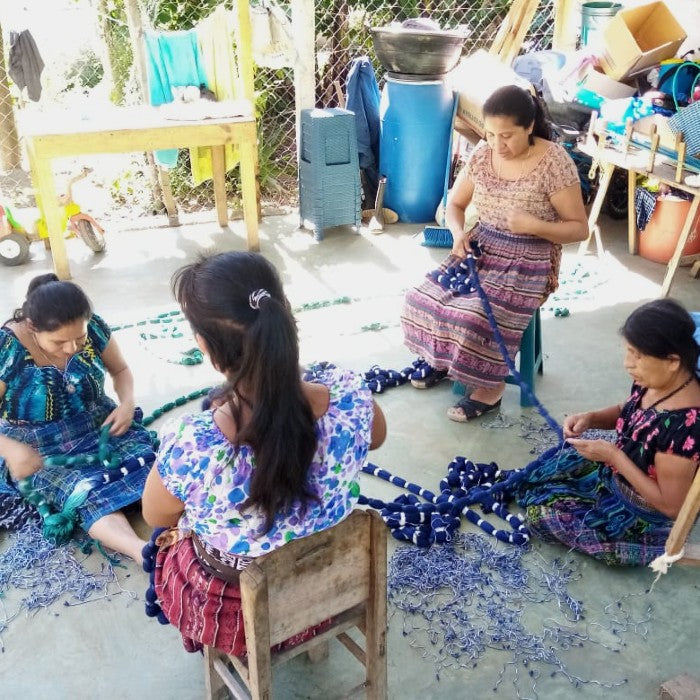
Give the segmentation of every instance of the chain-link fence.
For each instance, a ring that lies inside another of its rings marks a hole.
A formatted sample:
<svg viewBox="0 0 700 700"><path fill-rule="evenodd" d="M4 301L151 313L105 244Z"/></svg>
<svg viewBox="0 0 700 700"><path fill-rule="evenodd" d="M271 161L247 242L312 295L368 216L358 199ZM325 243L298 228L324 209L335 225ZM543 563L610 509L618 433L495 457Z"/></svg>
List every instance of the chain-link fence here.
<svg viewBox="0 0 700 700"><path fill-rule="evenodd" d="M167 31L196 28L223 0L25 0L21 3L2 3L0 14L6 68L11 32L29 28L46 65L40 79L43 87L39 101L33 101L0 71L0 202L35 217L34 200L27 164L13 138L25 112L49 112L57 107L73 111L77 119L86 118L108 104L126 105L143 103L128 24L138 23L143 29ZM464 53L490 45L509 8L510 0L461 0L426 3L403 0L396 2L325 0L315 3L317 43L317 106L337 105L334 81L343 86L349 63L354 57L366 54L373 60L380 85L384 74L372 47L370 28L423 15L432 18L443 28L462 28L467 34ZM264 205L296 205L295 101L291 60L258 64L255 77L256 105L259 115L261 191ZM86 165L93 168L88 178L76 185L76 197L93 216L109 219L138 217L155 213L152 166L144 153L134 153L59 160L57 169L59 187ZM183 148L170 175L172 190L181 212L213 209L213 194L211 181L192 186L188 151ZM542 0L522 48L524 52L550 48L553 29L553 0ZM238 169L227 173L229 191L237 192ZM289 18L292 12L288 1L274 4L275 11ZM252 10L270 14L271 0L263 0L261 8L251 1ZM223 5L232 10L234 0L224 0ZM259 30L260 21L254 22L254 35ZM22 222L31 229L31 220Z"/></svg>

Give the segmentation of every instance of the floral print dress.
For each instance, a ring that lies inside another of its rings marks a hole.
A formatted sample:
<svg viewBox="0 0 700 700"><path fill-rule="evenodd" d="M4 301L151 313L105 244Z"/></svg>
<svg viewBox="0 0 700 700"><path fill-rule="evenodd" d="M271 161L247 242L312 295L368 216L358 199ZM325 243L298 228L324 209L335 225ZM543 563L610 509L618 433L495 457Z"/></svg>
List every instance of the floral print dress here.
<svg viewBox="0 0 700 700"><path fill-rule="evenodd" d="M654 408L643 409L640 404L647 390L634 383L629 399L624 406L616 426L618 436L616 444L634 463L652 479L656 479L654 463L655 456L658 452L678 455L696 462L700 461L700 407L693 407L674 410L658 410Z"/></svg>
<svg viewBox="0 0 700 700"><path fill-rule="evenodd" d="M366 462L371 438L373 407L371 395L361 378L353 373L335 368L323 371L317 379L330 389L329 410L316 421L318 446L309 469L308 484L310 491L318 497L318 502L295 503L288 512L276 515L271 530L265 532L263 515L255 509L242 510L240 506L249 496L250 481L255 467L255 456L249 446L243 444L237 449L221 432L215 422L211 410L186 415L168 423L162 431L161 447L157 460L158 471L167 490L184 503L185 508L178 525L181 530L195 533L204 543L222 552L245 557L260 556L296 538L303 537L332 526L348 516L359 496L358 474Z"/></svg>

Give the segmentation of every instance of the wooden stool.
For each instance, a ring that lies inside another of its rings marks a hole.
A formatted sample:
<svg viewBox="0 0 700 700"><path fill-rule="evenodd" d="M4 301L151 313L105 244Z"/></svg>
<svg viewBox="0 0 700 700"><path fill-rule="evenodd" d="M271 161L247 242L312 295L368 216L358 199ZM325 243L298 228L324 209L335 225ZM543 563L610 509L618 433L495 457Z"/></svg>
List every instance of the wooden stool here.
<svg viewBox="0 0 700 700"><path fill-rule="evenodd" d="M207 698L213 698L225 685L236 698L249 698L268 700L272 697L271 668L306 651L312 659L322 658L328 641L335 637L365 666L365 682L349 694L365 687L367 698L379 700L387 697L386 632L386 526L375 511L354 510L344 521L329 529L291 542L251 563L240 575L241 599L248 656L244 658L228 656L208 646L204 649ZM271 647L332 617L331 627L308 641L279 653L271 651ZM365 649L361 648L345 631L357 626L365 634ZM232 665L245 687L234 676L227 663Z"/></svg>
<svg viewBox="0 0 700 700"><path fill-rule="evenodd" d="M523 380L534 390L534 385L536 374L543 375L543 357L540 310L538 307L523 334L518 355L519 359L518 368ZM464 395L466 390L463 384L454 381L453 386L453 393L457 395ZM520 399L520 405L525 408L532 405L525 392L521 388ZM517 384L513 376L509 375L505 380L507 384Z"/></svg>

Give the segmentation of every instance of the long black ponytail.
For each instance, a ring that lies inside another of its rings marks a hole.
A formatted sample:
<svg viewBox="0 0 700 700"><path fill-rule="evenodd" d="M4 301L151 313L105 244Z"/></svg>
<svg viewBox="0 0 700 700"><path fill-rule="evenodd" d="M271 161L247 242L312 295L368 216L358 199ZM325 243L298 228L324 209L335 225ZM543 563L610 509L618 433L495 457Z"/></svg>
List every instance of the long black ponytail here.
<svg viewBox="0 0 700 700"><path fill-rule="evenodd" d="M204 339L215 367L227 376L226 394L237 431L236 445L249 444L255 454L255 468L251 478L249 498L242 507L258 507L264 515L267 531L272 525L275 514L286 511L296 502L308 503L318 498L307 486L308 470L317 446L315 421L311 407L303 392L300 377L298 340L296 324L276 270L262 255L251 253L230 252L203 259L176 272L173 278L174 293L194 331ZM240 401L247 401L252 412L250 419L243 423Z"/></svg>

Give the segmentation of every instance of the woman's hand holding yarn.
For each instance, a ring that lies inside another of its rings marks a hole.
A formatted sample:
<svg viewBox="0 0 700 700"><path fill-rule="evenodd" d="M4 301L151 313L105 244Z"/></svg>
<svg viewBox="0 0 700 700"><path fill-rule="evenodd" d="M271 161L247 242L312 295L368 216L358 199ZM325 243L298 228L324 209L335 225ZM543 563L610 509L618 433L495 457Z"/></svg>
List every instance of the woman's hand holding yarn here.
<svg viewBox="0 0 700 700"><path fill-rule="evenodd" d="M605 440L595 440L575 439L571 438L566 441L574 447L579 454L586 459L611 465L618 451L617 447L611 443Z"/></svg>
<svg viewBox="0 0 700 700"><path fill-rule="evenodd" d="M466 232L458 232L452 231L453 239L452 254L460 259L464 259L471 250L468 236Z"/></svg>
<svg viewBox="0 0 700 700"><path fill-rule="evenodd" d="M571 415L566 417L563 423L563 434L565 439L574 438L582 434L586 430L592 427L590 420L590 414L586 412Z"/></svg>
<svg viewBox="0 0 700 700"><path fill-rule="evenodd" d="M111 424L109 432L110 436L120 436L127 432L131 426L135 410L135 405L132 401L123 402L113 411L112 411L102 424L102 428L106 425Z"/></svg>

